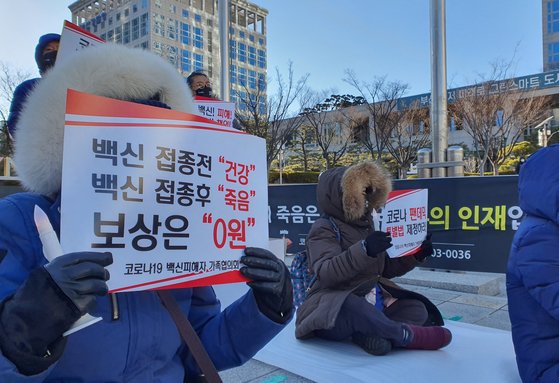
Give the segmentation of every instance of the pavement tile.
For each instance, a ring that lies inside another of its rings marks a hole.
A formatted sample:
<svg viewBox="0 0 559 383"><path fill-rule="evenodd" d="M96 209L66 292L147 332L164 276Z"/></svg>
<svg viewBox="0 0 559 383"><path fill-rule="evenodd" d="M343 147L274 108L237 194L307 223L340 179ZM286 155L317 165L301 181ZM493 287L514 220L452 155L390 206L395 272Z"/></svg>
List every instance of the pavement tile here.
<svg viewBox="0 0 559 383"><path fill-rule="evenodd" d="M495 312L484 318L483 318L475 323L477 325L505 330L510 331L511 329L511 325L509 316L508 311L502 310L497 310Z"/></svg>
<svg viewBox="0 0 559 383"><path fill-rule="evenodd" d="M500 309L507 304L506 298L502 298L489 296L469 294L465 294L450 300L451 302L483 307L490 308L495 310Z"/></svg>
<svg viewBox="0 0 559 383"><path fill-rule="evenodd" d="M449 302L445 302L438 306L444 318L473 324L494 312L495 310L488 308L457 303Z"/></svg>

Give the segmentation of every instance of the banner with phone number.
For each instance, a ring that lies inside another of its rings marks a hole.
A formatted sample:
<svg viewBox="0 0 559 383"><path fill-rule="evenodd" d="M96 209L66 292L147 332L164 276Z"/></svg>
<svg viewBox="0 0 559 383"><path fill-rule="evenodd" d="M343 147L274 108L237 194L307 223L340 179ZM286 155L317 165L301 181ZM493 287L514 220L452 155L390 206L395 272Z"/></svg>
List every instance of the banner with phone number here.
<svg viewBox="0 0 559 383"><path fill-rule="evenodd" d="M445 178L407 180L395 180L393 189L428 189L428 221L427 230L433 234L434 254L425 266L438 269L504 273L513 236L520 223L523 213L518 204L517 182L519 177L515 176ZM269 190L269 237L279 237L284 236L294 241L287 251L293 253L304 249L306 236L313 222L319 217L321 212L316 205L316 184L299 184L295 185L270 185Z"/></svg>

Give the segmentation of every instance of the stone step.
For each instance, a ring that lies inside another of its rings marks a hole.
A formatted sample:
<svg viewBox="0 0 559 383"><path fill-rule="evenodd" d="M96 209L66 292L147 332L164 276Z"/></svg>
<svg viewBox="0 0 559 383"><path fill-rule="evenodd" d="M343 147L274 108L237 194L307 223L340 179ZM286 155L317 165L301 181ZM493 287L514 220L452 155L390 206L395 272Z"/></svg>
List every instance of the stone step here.
<svg viewBox="0 0 559 383"><path fill-rule="evenodd" d="M417 268L409 272L401 277L393 278L393 282L404 284L427 287L460 292L493 296L503 294L505 275L494 273L462 272L456 272Z"/></svg>

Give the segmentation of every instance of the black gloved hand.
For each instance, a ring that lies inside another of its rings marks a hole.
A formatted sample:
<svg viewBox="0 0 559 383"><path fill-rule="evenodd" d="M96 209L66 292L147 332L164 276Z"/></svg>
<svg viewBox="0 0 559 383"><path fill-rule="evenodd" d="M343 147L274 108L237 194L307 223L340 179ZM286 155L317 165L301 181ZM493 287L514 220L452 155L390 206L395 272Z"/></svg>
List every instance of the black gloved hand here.
<svg viewBox="0 0 559 383"><path fill-rule="evenodd" d="M364 243L368 256L372 257L376 257L379 253L383 252L389 248L393 246L391 242L392 240L390 234L385 232L379 231L375 231L366 238Z"/></svg>
<svg viewBox="0 0 559 383"><path fill-rule="evenodd" d="M241 257L241 261L245 266L241 267L240 272L244 276L253 280L247 283L252 290L259 308L262 313L272 320L278 323L285 323L291 316L291 312L293 308L293 290L290 277L289 272L285 264L269 251L261 248L247 247L245 250L245 255Z"/></svg>
<svg viewBox="0 0 559 383"><path fill-rule="evenodd" d="M66 339L61 336L78 319L95 305L95 295L105 295L108 290L105 282L109 276L104 267L112 263L111 253L79 252L60 256L44 267L33 270L27 279L12 296L0 304L0 347L4 355L15 364L20 372L25 375L32 375L42 372L61 357Z"/></svg>
<svg viewBox="0 0 559 383"><path fill-rule="evenodd" d="M423 261L426 257L431 256L433 253L433 246L431 240L432 233L427 233L426 239L423 241L418 252L414 254L415 258L419 261Z"/></svg>
<svg viewBox="0 0 559 383"><path fill-rule="evenodd" d="M79 311L83 315L93 308L96 300L95 296L102 296L108 294L108 288L106 282L109 278L109 272L104 268L113 262L112 253L82 252L68 254L58 257L44 267L50 275L52 279L64 294Z"/></svg>

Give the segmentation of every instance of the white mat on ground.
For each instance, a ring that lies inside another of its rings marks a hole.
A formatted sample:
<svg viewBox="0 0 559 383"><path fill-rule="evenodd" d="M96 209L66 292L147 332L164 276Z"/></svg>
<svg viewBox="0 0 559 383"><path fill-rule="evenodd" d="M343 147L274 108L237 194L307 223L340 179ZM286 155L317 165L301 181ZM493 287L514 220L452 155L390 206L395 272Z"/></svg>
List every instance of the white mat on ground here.
<svg viewBox="0 0 559 383"><path fill-rule="evenodd" d="M279 334L263 349L254 358L260 361L275 366L320 383L358 382L393 383L469 383L473 382L510 383L521 382L516 367L514 352L510 332L458 322L446 321L446 327L453 332L453 342L443 350L433 351L407 350L396 350L385 356L377 357L367 354L359 347L350 343L338 343L315 339L299 341L294 338L294 319L287 328Z"/></svg>

